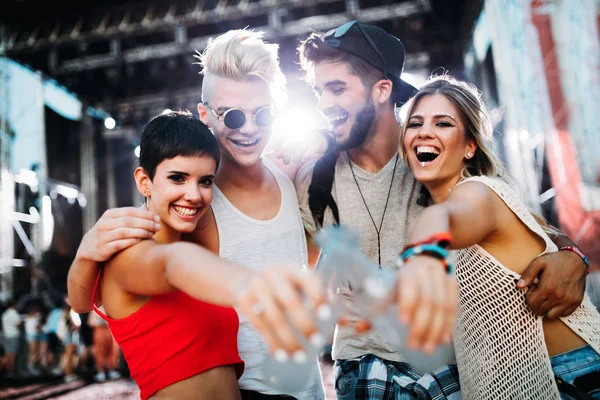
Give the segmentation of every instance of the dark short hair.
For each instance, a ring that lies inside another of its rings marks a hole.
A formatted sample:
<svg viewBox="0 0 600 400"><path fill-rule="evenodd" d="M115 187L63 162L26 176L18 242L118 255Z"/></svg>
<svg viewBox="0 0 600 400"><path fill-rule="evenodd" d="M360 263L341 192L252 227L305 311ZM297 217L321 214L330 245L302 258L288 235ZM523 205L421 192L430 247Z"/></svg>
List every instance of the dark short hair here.
<svg viewBox="0 0 600 400"><path fill-rule="evenodd" d="M322 33L313 32L306 40L302 41L298 49L300 60L300 65L305 74L306 79L310 84L314 83L314 64L324 61L335 63L346 63L352 73L360 78L365 88L370 89L378 81L384 78L384 73L356 55L337 49L326 44Z"/></svg>
<svg viewBox="0 0 600 400"><path fill-rule="evenodd" d="M188 111L174 111L154 118L144 127L141 138L139 164L146 172L151 179L153 179L158 165L164 160L174 158L178 156L208 156L214 159L218 167L220 159L220 153L218 143L208 126L195 117Z"/></svg>

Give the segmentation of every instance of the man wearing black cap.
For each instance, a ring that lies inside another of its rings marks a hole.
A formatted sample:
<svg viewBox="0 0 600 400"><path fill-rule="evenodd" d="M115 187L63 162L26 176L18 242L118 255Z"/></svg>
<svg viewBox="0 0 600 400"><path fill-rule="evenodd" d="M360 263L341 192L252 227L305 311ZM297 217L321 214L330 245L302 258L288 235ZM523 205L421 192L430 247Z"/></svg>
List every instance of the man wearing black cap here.
<svg viewBox="0 0 600 400"><path fill-rule="evenodd" d="M400 40L378 27L352 21L324 34L313 33L299 47L301 65L319 98L318 109L329 119L332 129L329 152L318 161L302 165L294 178L305 226L311 233L322 226L337 223L356 229L362 234L362 251L373 261L384 267L391 267L404 245L408 229L427 201L421 196L420 188L406 163L398 157L399 130L396 110L416 92L415 88L400 79L404 61L404 48ZM450 365L425 376L418 375L405 361L405 357L375 332L358 333L357 323L336 327L332 356L336 360L335 377L336 391L339 399L361 399L460 398L457 368ZM530 265L519 284L521 289L544 271L540 283L528 291L528 302L534 313L552 318L570 314L581 301L585 285L584 268L580 259L567 250L540 257ZM442 268L432 262L432 268L423 272L421 282L409 291L434 300L429 311L412 320L417 329L427 329L424 342L408 343L408 347L427 348L439 343L446 326L452 326L451 296L453 280L438 276ZM351 287L337 289L339 297L349 311L349 322L358 322L358 312L353 304ZM565 242L568 238L558 236L555 241ZM435 329L425 328L425 320ZM446 286L438 284L445 278Z"/></svg>
<svg viewBox="0 0 600 400"><path fill-rule="evenodd" d="M423 207L416 203L421 191L408 166L398 155L399 131L395 113L396 106L403 104L416 92L415 88L400 79L404 62L404 48L400 40L378 27L352 21L324 34L313 33L299 48L301 65L319 98L318 108L329 120L332 127L332 151L320 160L300 167L295 179L305 226L311 233L321 226L338 222L358 230L362 237L362 249L372 262L391 268L403 247L408 228ZM348 311L349 325L336 327L332 356L336 361L336 390L338 398L353 399L416 398L419 390L429 391L430 395L448 395L459 391L456 367L445 368L436 379L429 379L433 384L420 383L421 376L410 369L405 358L376 331L357 334L358 313L352 299L352 289L348 287L338 289L339 297ZM441 267L427 272L439 280L445 279L440 298L452 292L455 282L444 274ZM443 307L431 307L430 320L438 318L441 326L451 326L450 319L454 317ZM439 329L427 338L433 344L439 344L439 336L444 329ZM402 378L402 386L394 382L393 377ZM424 278L422 291L430 290L426 282ZM428 343L416 343L420 348Z"/></svg>

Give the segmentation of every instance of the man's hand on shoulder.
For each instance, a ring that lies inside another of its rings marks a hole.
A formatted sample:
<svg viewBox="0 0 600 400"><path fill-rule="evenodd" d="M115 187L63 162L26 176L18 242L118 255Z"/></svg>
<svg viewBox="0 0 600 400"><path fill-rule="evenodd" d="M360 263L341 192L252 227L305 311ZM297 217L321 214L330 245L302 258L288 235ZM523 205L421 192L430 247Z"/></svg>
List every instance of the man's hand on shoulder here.
<svg viewBox="0 0 600 400"><path fill-rule="evenodd" d="M319 158L325 154L330 144L326 138L326 133L321 130L313 130L301 136L296 136L292 137L285 135L280 135L274 142L272 148L276 157L282 161L286 166L292 162L301 164L312 159Z"/></svg>
<svg viewBox="0 0 600 400"><path fill-rule="evenodd" d="M150 238L160 229L159 218L155 214L150 212L145 209L132 207L127 207L107 210L88 233L85 234L78 250L77 257L85 260L97 262L105 262L120 251L133 245L144 239Z"/></svg>

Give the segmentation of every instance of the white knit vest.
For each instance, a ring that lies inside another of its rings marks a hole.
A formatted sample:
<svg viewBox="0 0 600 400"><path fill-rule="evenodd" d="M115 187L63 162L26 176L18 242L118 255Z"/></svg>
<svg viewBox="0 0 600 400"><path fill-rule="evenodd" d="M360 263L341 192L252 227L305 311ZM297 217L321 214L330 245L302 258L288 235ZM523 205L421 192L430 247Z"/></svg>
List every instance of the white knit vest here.
<svg viewBox="0 0 600 400"><path fill-rule="evenodd" d="M560 399L551 366L550 358L545 344L542 319L531 312L526 303L525 292L517 289L516 284L521 276L503 265L479 245L456 251L456 275L459 286L460 305L454 342L463 399ZM473 177L460 183L478 181L491 188L529 229L544 239L546 248L543 254L557 250L556 246L535 220L518 195L503 180L486 177ZM586 295L581 305L570 316L561 318L564 323L592 347L596 352L600 353L600 316Z"/></svg>

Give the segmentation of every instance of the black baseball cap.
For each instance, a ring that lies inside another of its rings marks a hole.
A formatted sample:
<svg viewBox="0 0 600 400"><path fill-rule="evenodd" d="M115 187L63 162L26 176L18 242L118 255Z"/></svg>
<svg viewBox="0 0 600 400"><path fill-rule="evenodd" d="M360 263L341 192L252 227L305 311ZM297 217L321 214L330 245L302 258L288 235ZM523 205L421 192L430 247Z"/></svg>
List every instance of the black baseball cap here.
<svg viewBox="0 0 600 400"><path fill-rule="evenodd" d="M402 42L397 38L379 27L360 23L355 20L342 25L325 33L322 38L327 45L337 49L357 56L384 73L384 77L391 80L396 87L394 91L395 96L394 103L405 103L417 92L416 88L400 78L403 70L405 54Z"/></svg>

